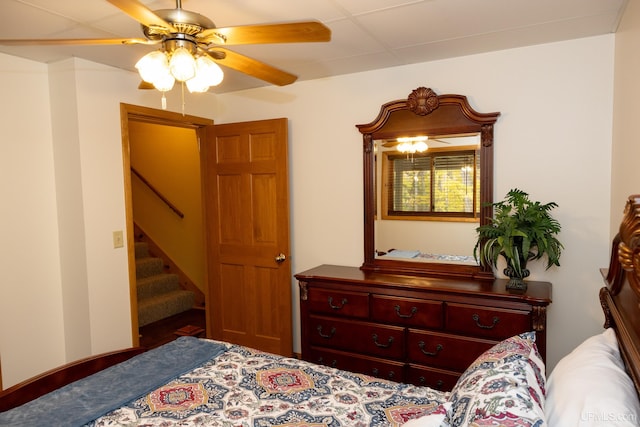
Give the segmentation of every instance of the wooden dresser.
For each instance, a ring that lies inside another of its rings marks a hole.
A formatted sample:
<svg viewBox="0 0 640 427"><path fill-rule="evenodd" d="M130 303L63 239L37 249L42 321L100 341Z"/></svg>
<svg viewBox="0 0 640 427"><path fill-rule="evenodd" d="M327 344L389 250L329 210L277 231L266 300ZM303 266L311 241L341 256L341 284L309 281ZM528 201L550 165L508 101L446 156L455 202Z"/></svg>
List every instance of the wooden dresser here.
<svg viewBox="0 0 640 427"><path fill-rule="evenodd" d="M542 356L546 358L546 309L551 301L551 283L529 281L527 291L518 293L504 289L507 280L477 281L462 279L445 279L365 272L356 267L323 265L295 275L300 287L301 329L302 358L309 361L391 380L416 384L449 391L459 376L476 357L499 341L522 332L536 330L537 344Z"/></svg>

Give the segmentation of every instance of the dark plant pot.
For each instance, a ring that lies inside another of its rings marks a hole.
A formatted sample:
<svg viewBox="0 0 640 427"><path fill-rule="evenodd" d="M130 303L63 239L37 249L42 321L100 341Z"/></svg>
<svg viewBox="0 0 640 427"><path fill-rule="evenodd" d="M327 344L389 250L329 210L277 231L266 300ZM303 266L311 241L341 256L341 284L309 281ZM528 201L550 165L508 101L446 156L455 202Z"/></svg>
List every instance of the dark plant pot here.
<svg viewBox="0 0 640 427"><path fill-rule="evenodd" d="M530 273L528 269L525 268L521 269L521 274L518 274L513 268L508 266L503 272L509 279L505 289L514 290L519 290L523 291L527 289L527 284L524 279L529 276Z"/></svg>

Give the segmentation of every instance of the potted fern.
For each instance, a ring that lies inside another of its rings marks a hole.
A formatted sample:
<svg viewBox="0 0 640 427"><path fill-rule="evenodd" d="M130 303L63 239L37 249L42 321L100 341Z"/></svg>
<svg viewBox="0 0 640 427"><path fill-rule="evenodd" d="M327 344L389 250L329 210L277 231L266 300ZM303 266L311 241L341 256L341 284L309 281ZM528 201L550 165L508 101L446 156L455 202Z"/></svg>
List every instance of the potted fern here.
<svg viewBox="0 0 640 427"><path fill-rule="evenodd" d="M560 223L551 216L551 211L558 205L554 202L544 204L530 200L527 193L518 189L512 189L507 194L504 200L493 204L494 215L487 224L477 228L477 241L474 248L474 256L481 265L497 268L498 259L501 255L506 261L507 266L503 272L510 279L507 285L507 289L525 290L527 285L524 279L530 275L527 266L528 261L547 257L546 270L554 265L559 266L559 260L563 247L557 236L561 229Z"/></svg>

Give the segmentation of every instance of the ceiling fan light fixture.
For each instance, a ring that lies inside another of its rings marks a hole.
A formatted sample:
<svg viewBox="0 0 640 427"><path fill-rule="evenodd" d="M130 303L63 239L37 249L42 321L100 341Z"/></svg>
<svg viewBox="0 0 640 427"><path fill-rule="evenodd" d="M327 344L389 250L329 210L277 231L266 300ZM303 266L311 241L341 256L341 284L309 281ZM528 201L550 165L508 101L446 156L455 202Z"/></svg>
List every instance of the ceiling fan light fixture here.
<svg viewBox="0 0 640 427"><path fill-rule="evenodd" d="M176 47L171 54L171 60L165 50L159 50L148 53L135 64L143 81L153 84L156 89L163 92L169 91L173 88L175 81L185 82L189 91L193 93L207 92L210 87L219 85L224 77L224 73L218 64L207 54L202 54L196 57L187 49L183 47Z"/></svg>
<svg viewBox="0 0 640 427"><path fill-rule="evenodd" d="M413 154L417 152L421 153L427 151L428 147L427 143L428 137L426 136L419 136L417 137L412 137L398 138L397 140L399 143L397 147L397 150L403 153L408 153Z"/></svg>
<svg viewBox="0 0 640 427"><path fill-rule="evenodd" d="M196 73L196 62L192 54L185 47L177 47L172 53L169 62L169 66L172 74L176 80L183 82L188 80L194 77Z"/></svg>
<svg viewBox="0 0 640 427"><path fill-rule="evenodd" d="M166 54L162 51L157 50L149 53L144 56L137 62L135 66L139 73L143 81L154 84L156 80L162 77L162 75L169 72L169 63Z"/></svg>
<svg viewBox="0 0 640 427"><path fill-rule="evenodd" d="M190 93L202 93L207 92L210 86L205 83L203 79L197 75L191 79L186 81L186 86Z"/></svg>
<svg viewBox="0 0 640 427"><path fill-rule="evenodd" d="M153 82L154 87L158 90L162 92L166 92L171 90L175 83L175 79L172 74L168 72L159 74Z"/></svg>
<svg viewBox="0 0 640 427"><path fill-rule="evenodd" d="M210 87L219 85L223 81L224 74L221 68L207 55L201 55L196 58L196 75L191 79L186 82L190 92L206 92Z"/></svg>

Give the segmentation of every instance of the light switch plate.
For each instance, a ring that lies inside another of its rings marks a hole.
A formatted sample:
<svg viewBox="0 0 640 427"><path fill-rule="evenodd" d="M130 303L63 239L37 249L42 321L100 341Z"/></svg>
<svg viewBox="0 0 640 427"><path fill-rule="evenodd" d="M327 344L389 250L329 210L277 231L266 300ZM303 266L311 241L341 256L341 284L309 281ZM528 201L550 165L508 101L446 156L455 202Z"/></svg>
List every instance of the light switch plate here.
<svg viewBox="0 0 640 427"><path fill-rule="evenodd" d="M123 232L122 230L118 230L113 232L113 247L116 248L120 248L124 246Z"/></svg>

